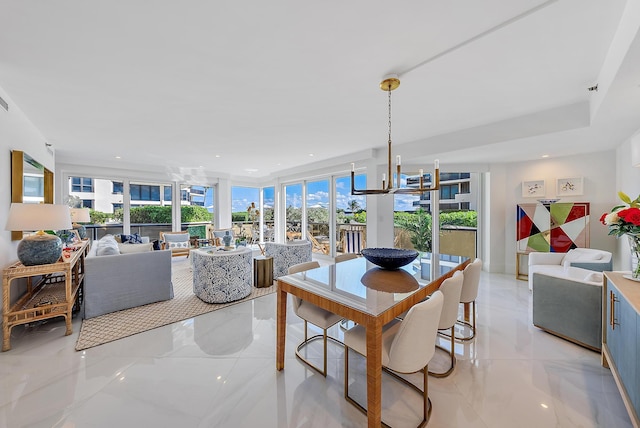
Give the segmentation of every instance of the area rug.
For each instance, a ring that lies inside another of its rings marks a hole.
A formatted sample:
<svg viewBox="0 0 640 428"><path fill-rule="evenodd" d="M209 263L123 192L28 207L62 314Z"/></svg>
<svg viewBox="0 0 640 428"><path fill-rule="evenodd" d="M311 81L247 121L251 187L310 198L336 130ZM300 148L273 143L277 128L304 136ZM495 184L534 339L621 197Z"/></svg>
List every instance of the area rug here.
<svg viewBox="0 0 640 428"><path fill-rule="evenodd" d="M172 323L177 322L252 299L270 294L276 291L277 286L258 288L253 287L251 294L245 298L234 302L219 304L209 304L202 301L193 293L192 275L190 259L179 260L174 259L172 267L172 281L174 289L174 299L116 312L89 319L83 321L75 349L79 351L143 332Z"/></svg>

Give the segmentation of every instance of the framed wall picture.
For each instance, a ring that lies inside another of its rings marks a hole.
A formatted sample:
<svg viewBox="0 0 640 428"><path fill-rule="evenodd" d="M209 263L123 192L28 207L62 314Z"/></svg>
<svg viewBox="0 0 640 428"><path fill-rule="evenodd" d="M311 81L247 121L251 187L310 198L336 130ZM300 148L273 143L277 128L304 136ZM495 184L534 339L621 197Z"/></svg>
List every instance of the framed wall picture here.
<svg viewBox="0 0 640 428"><path fill-rule="evenodd" d="M532 181L522 181L522 197L532 197L539 198L545 196L545 180L534 180Z"/></svg>
<svg viewBox="0 0 640 428"><path fill-rule="evenodd" d="M563 178L557 179L557 183L556 196L564 196L583 195L583 177L575 177L573 178Z"/></svg>

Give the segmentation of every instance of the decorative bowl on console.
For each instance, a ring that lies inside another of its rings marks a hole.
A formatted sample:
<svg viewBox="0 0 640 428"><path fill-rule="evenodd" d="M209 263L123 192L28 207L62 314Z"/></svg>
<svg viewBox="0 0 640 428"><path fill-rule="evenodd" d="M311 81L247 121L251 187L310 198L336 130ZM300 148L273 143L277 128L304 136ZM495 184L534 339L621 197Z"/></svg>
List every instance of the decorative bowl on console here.
<svg viewBox="0 0 640 428"><path fill-rule="evenodd" d="M418 252L415 250L391 248L364 248L361 253L366 260L384 269L391 270L397 269L410 263L418 257Z"/></svg>

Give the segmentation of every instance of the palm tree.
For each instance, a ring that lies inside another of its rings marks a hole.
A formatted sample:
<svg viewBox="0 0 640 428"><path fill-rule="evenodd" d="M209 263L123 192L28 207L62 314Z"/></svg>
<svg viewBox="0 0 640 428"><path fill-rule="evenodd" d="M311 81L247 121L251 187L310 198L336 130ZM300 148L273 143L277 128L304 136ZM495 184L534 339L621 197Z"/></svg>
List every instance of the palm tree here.
<svg viewBox="0 0 640 428"><path fill-rule="evenodd" d="M351 200L348 202L348 206L351 212L354 213L362 208L360 206L357 200Z"/></svg>

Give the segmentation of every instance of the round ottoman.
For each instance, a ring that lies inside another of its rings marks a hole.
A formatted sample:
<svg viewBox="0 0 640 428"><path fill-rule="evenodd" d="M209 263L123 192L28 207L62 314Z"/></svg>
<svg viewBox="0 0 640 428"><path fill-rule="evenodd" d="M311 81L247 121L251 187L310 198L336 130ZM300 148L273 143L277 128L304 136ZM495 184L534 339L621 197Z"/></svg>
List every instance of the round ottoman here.
<svg viewBox="0 0 640 428"><path fill-rule="evenodd" d="M196 296L207 303L225 303L241 299L249 295L252 290L252 250L245 247L239 249L228 251L198 249L191 251L193 274L193 291Z"/></svg>

